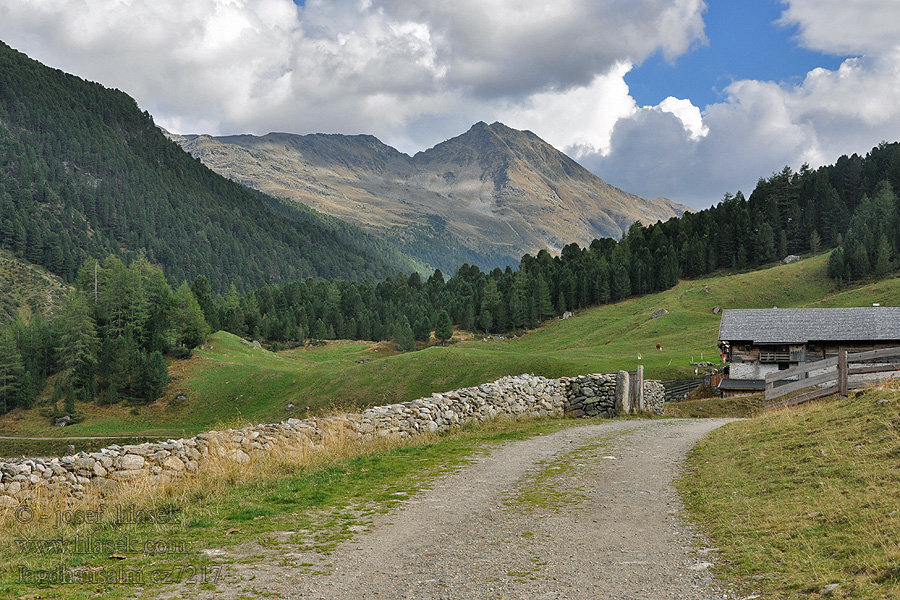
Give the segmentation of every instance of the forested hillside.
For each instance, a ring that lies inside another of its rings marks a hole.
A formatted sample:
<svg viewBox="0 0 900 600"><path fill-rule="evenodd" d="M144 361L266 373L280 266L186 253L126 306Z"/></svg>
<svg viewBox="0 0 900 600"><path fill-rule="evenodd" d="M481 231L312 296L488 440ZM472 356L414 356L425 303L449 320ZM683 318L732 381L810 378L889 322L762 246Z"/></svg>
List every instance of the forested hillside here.
<svg viewBox="0 0 900 600"><path fill-rule="evenodd" d="M270 282L288 282L312 276L347 279L381 278L401 270L409 272L418 266L386 242L375 239L352 226L325 219L313 211L293 209L213 173L166 138L128 95L47 67L0 43L0 245L33 263L42 265L70 282L87 257L102 258L110 254L127 259L143 251L152 263L161 265L171 281L189 280L204 274L215 289L225 291L232 283L245 291Z"/></svg>
<svg viewBox="0 0 900 600"><path fill-rule="evenodd" d="M173 291L160 268L141 256L126 266L116 257L110 256L101 264L92 259L79 270L75 288L70 290L56 313L45 319L39 311L28 320L18 318L9 324L0 323L0 415L16 407L32 407L50 375L58 373L50 402L53 416L76 416L75 399L116 403L123 399L135 404L156 400L169 379L164 354L184 358L210 333L201 308L186 282Z"/></svg>
<svg viewBox="0 0 900 600"><path fill-rule="evenodd" d="M141 256L126 266L111 255L101 265L90 261L82 267L75 288L60 316L48 324L41 317L0 329L0 413L14 406L29 406L49 373L64 372L53 398L68 401L64 412L73 413L73 399L95 397L111 403L125 396L135 403L155 399L163 381L160 352L182 355L201 342L208 327L278 343L334 338L395 341L401 350L412 350L418 341L451 338L452 326L492 333L531 329L546 319L568 311L665 290L677 284L681 277L695 277L715 270L736 271L771 263L790 252L814 252L843 243L832 255L828 269L840 280L863 276L872 271L836 271L839 265L869 264L880 276L894 270L897 241L897 201L891 186L899 183L900 144L883 144L864 157L843 157L833 166L794 173L788 168L759 183L748 201L739 193L709 209L646 227L635 223L620 242L610 239L594 240L587 249L571 243L555 258L546 251L523 256L518 269L495 269L488 273L469 265L460 266L448 280L438 269L424 280L418 273L395 275L380 282L313 279L264 286L244 295L233 284L226 294L217 293L203 274L173 293L162 273ZM868 258L869 247L875 247L874 260Z"/></svg>

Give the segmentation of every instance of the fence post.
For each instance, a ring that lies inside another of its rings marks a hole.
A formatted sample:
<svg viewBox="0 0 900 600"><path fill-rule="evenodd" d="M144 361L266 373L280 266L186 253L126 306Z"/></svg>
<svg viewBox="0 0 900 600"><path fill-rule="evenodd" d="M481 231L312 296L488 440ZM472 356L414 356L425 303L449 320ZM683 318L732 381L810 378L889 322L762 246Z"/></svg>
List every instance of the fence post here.
<svg viewBox="0 0 900 600"><path fill-rule="evenodd" d="M840 392L841 397L848 397L848 354L846 350L841 350L839 354L838 368Z"/></svg>
<svg viewBox="0 0 900 600"><path fill-rule="evenodd" d="M645 410L644 393L644 365L637 365L637 412L642 412Z"/></svg>

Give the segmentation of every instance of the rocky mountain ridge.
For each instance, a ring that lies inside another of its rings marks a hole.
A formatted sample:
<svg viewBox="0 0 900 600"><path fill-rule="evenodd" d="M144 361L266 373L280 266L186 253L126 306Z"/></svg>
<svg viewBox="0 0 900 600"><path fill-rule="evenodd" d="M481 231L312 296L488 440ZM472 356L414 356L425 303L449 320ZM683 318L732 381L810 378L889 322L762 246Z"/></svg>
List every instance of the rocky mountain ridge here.
<svg viewBox="0 0 900 600"><path fill-rule="evenodd" d="M396 240L405 251L437 267L450 268L465 261L487 267L516 263L524 253L534 253L543 248L556 252L572 241L585 246L598 237L620 237L634 220L650 223L682 215L688 208L663 198L648 200L611 186L531 132L512 129L500 123L479 123L463 134L410 157L369 135L312 134L302 135L278 133L216 137L204 135L168 135L182 147L218 173L269 194L297 201Z"/></svg>

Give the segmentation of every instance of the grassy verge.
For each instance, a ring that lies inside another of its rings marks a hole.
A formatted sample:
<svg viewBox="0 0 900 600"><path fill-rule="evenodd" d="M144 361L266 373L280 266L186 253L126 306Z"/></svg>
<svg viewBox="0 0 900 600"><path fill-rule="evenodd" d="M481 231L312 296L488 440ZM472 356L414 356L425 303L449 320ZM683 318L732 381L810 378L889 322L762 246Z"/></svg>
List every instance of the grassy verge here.
<svg viewBox="0 0 900 600"><path fill-rule="evenodd" d="M817 598L823 596L853 598L900 598L900 392L872 388L845 399L828 401L769 414L718 429L698 445L690 455L688 468L679 485L688 507L726 559L723 574L751 593L767 598Z"/></svg>
<svg viewBox="0 0 900 600"><path fill-rule="evenodd" d="M738 396L727 398L707 398L667 403L665 409L665 416L687 418L744 418L751 417L759 413L763 409L764 397L761 393L752 395Z"/></svg>
<svg viewBox="0 0 900 600"><path fill-rule="evenodd" d="M451 434L403 443L386 441L366 446L333 439L326 452L298 452L242 467L224 463L197 478L166 486L135 488L113 500L96 497L74 506L46 502L31 504L31 512L6 510L0 522L0 598L112 599L155 594L161 581L178 582L218 589L223 562L261 560L262 555L232 555L231 550L249 543L278 548L285 553L312 550L326 556L339 542L366 528L373 513L387 510L400 501L427 488L436 477L465 463L475 454L494 444L589 422L585 420L500 421L464 428Z"/></svg>

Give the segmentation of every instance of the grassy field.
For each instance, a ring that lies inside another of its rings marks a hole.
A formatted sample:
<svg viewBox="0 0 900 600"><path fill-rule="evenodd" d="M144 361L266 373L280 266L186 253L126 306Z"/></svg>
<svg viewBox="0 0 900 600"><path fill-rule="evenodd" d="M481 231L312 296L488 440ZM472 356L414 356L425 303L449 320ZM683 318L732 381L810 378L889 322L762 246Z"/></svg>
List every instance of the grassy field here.
<svg viewBox="0 0 900 600"><path fill-rule="evenodd" d="M762 598L807 599L825 596L829 585L832 598L900 598L900 391L872 388L843 399L834 399L765 415L716 430L696 447L689 459L688 471L679 484L687 505L726 561L721 570L728 580L736 580L746 593L760 594Z"/></svg>
<svg viewBox="0 0 900 600"><path fill-rule="evenodd" d="M0 435L56 437L119 435L144 436L185 436L227 423L279 421L289 417L398 402L525 372L551 377L631 369L643 363L647 377L660 379L694 374L690 363L702 360L718 361L716 342L720 315L714 314L714 307L731 308L870 305L873 301L888 305L900 305L900 280L894 279L850 290L838 291L826 276L827 254L796 263L749 273L682 282L670 291L587 310L567 320L552 321L515 339L485 341L470 338L444 347L436 346L400 355L383 344L338 341L322 346L275 353L241 344L237 337L220 331L191 360L174 362L170 371L173 380L162 400L144 407L78 405L87 418L83 422L63 429L54 427L36 411L16 411L0 419ZM654 320L649 316L662 307L670 313ZM187 397L182 403L171 402L179 393ZM5 452L0 439L0 456Z"/></svg>

